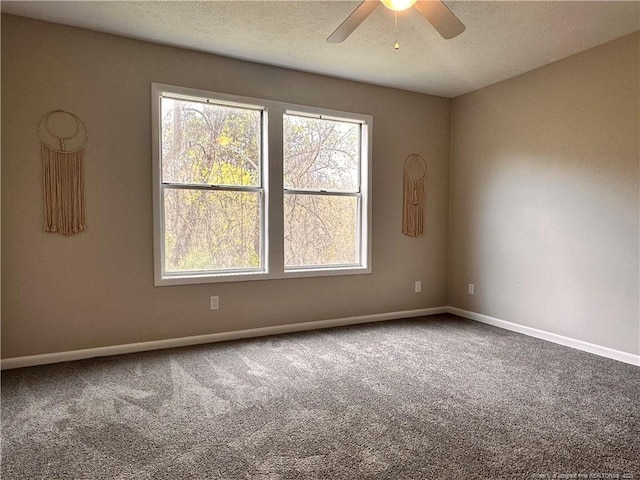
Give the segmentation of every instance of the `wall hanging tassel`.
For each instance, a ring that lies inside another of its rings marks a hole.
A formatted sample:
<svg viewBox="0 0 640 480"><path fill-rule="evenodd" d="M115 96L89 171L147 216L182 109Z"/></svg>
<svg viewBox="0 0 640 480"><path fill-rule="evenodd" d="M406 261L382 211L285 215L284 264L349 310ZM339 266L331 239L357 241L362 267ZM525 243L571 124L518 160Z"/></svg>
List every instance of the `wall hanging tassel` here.
<svg viewBox="0 0 640 480"><path fill-rule="evenodd" d="M422 156L416 154L410 154L405 160L404 164L403 181L403 218L402 233L409 236L414 237L423 235L424 231L424 209L425 195L426 163Z"/></svg>
<svg viewBox="0 0 640 480"><path fill-rule="evenodd" d="M64 235L72 235L86 230L86 219L84 179L84 149L88 137L88 133L84 124L78 117L71 113L61 110L57 110L48 113L42 117L38 127L38 131L41 141L41 149L43 184L44 214L44 230L50 232L57 232Z"/></svg>

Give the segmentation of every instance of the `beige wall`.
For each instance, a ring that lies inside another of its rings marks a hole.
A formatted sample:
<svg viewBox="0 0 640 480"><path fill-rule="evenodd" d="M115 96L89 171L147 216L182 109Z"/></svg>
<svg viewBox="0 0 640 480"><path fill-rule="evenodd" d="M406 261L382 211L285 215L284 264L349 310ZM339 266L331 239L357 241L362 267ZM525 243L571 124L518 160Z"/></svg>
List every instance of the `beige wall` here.
<svg viewBox="0 0 640 480"><path fill-rule="evenodd" d="M636 354L640 352L639 321L639 143L640 123L639 34L634 34L509 80L455 99L452 105L452 151L448 301L450 305L565 336ZM467 295L467 283L475 283L475 296Z"/></svg>
<svg viewBox="0 0 640 480"><path fill-rule="evenodd" d="M440 306L446 304L450 100L340 80L176 49L10 16L2 17L2 358L220 332L266 326ZM374 116L373 173L373 273L368 275L153 288L150 95L151 81L367 114ZM90 136L86 153L88 230L69 239L42 231L41 173L36 125L43 114L58 107L75 113L86 122ZM401 236L402 161L411 152L421 153L428 161L427 233L422 239ZM208 296L220 295L221 310L214 313L209 310ZM413 294L413 281L422 279L423 293Z"/></svg>
<svg viewBox="0 0 640 480"><path fill-rule="evenodd" d="M639 35L633 35L451 101L445 99L372 86L186 51L10 16L2 16L2 291L2 358L378 313L449 305L631 353L639 353L639 93ZM369 275L153 288L150 101L150 82L156 82L374 115L373 176L373 273ZM86 164L89 231L70 238L42 232L41 176L36 125L43 114L57 107L72 111L86 121L90 134ZM426 236L416 240L401 235L402 161L411 152L421 153L429 162ZM222 309L215 313L208 310L208 296L219 295ZM413 294L413 280L423 281L423 294ZM477 285L474 297L465 294L468 282Z"/></svg>

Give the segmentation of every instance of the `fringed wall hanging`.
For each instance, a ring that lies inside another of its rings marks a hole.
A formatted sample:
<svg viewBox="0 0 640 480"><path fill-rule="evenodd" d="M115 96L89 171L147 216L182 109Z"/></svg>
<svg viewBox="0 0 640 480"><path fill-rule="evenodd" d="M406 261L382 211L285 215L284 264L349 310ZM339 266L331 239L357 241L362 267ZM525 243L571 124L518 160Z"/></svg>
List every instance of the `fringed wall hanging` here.
<svg viewBox="0 0 640 480"><path fill-rule="evenodd" d="M84 149L89 135L83 122L74 114L61 110L56 110L48 113L43 116L38 126L38 132L41 142L44 208L44 230L50 232L57 232L64 235L72 235L85 230L86 224L84 177Z"/></svg>
<svg viewBox="0 0 640 480"><path fill-rule="evenodd" d="M423 157L417 154L410 154L405 160L404 164L403 181L403 218L402 233L409 236L414 237L423 235L424 231L424 212L425 190L425 183L427 166Z"/></svg>

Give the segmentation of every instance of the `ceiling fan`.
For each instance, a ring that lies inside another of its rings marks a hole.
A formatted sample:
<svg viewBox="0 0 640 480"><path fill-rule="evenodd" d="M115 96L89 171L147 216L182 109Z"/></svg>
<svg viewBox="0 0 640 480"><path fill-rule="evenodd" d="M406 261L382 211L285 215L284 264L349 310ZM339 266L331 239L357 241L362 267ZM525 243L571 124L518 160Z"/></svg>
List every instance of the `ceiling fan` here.
<svg viewBox="0 0 640 480"><path fill-rule="evenodd" d="M454 38L465 30L465 26L451 11L442 1L438 0L417 1L413 0L364 0L343 22L326 40L330 43L341 43L379 6L381 1L388 8L395 11L405 10L413 7L427 19L440 34L443 38L448 39Z"/></svg>

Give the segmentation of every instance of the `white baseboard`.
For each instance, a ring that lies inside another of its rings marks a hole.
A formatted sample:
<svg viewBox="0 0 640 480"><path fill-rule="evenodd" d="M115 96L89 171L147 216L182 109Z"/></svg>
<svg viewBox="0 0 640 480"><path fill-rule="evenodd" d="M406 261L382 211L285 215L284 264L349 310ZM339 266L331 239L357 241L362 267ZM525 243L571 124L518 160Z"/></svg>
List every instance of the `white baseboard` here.
<svg viewBox="0 0 640 480"><path fill-rule="evenodd" d="M162 340L86 349L63 352L17 357L2 359L0 364L1 370L55 363L99 357L187 346L256 337L351 325L439 314L447 312L447 306L421 309L384 313L284 325L194 336Z"/></svg>
<svg viewBox="0 0 640 480"><path fill-rule="evenodd" d="M509 322L485 315L450 306L446 308L448 313L454 314L462 317L498 327L548 341L619 361L633 365L640 366L640 355L633 354L590 343L556 334L541 330Z"/></svg>
<svg viewBox="0 0 640 480"><path fill-rule="evenodd" d="M226 341L335 327L448 313L555 343L634 365L640 366L640 356L533 328L517 324L455 307L447 306L422 309L366 315L251 329L178 338L87 349L2 359L0 365L2 370L122 354Z"/></svg>

